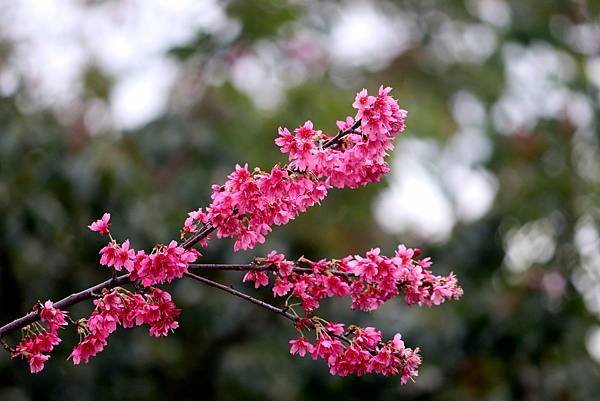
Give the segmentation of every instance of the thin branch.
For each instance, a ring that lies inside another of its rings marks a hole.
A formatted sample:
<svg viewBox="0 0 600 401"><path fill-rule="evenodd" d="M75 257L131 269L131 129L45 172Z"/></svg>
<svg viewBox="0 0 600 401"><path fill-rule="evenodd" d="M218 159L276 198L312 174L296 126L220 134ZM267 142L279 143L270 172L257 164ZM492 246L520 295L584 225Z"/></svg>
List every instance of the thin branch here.
<svg viewBox="0 0 600 401"><path fill-rule="evenodd" d="M340 142L342 138L349 134L353 132L358 128L359 128L361 124L361 120L359 119L349 128L345 130L341 130L332 138L323 144L323 148L327 148L332 147L336 145Z"/></svg>
<svg viewBox="0 0 600 401"><path fill-rule="evenodd" d="M10 353L14 352L15 350L7 343L2 339L0 337L0 343L2 347L3 348Z"/></svg>
<svg viewBox="0 0 600 401"><path fill-rule="evenodd" d="M104 289L110 289L125 284L129 282L129 274L125 274L105 281L79 292L70 295L54 303L55 308L64 309L83 301L90 299L95 295L99 294ZM39 315L35 310L1 327L0 328L0 339L11 333L39 320Z"/></svg>
<svg viewBox="0 0 600 401"><path fill-rule="evenodd" d="M190 269L203 270L208 271L212 270L227 271L275 271L276 267L272 265L244 264L195 264L193 263L188 265ZM310 268L294 266L292 271L299 273L311 273L314 271ZM330 274L346 277L353 277L352 273L335 270L329 270Z"/></svg>
<svg viewBox="0 0 600 401"><path fill-rule="evenodd" d="M103 289L110 289L130 282L129 278L130 274L126 274L112 278L81 291L70 295L54 303L55 308L65 309L80 302L93 298L96 295L100 294ZM260 265L252 264L190 264L189 269L208 271L212 270L229 271L274 271L276 266L270 265ZM13 321L8 323L0 328L0 339L22 328L39 320L39 316L37 312L33 311ZM301 267L294 267L293 271L300 273L311 273L313 269ZM333 270L330 270L331 274L347 277L351 277L350 273ZM208 231L203 230L206 236Z"/></svg>
<svg viewBox="0 0 600 401"><path fill-rule="evenodd" d="M275 306L255 298L249 295L236 290L232 287L227 286L223 284L213 281L204 277L196 275L188 272L184 275L192 279L203 283L215 288L222 290L252 303L277 314L281 315L285 317L293 322L295 322L299 319L282 308L279 308Z"/></svg>
<svg viewBox="0 0 600 401"><path fill-rule="evenodd" d="M272 312L283 316L295 323L300 319L293 315L283 308L279 308L273 305L236 290L231 286L227 286L225 285L195 274L187 272L185 276L213 287L221 290L250 302ZM336 334L328 330L326 330L329 335L349 344L351 343L351 340L344 336ZM309 320L310 323L314 326L314 321Z"/></svg>
<svg viewBox="0 0 600 401"><path fill-rule="evenodd" d="M208 224L199 231L195 233L182 243L181 246L185 249L189 249L200 241L205 238L217 228Z"/></svg>
<svg viewBox="0 0 600 401"><path fill-rule="evenodd" d="M245 264L200 264L192 263L187 266L191 269L209 271L213 270L224 271L274 271L276 266L271 265Z"/></svg>

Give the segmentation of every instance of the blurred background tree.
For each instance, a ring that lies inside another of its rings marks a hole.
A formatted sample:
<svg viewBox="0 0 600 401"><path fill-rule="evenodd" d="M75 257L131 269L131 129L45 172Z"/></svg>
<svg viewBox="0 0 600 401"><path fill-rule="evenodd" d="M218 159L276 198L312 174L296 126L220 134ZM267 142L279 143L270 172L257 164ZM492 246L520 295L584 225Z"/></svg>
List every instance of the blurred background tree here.
<svg viewBox="0 0 600 401"><path fill-rule="evenodd" d="M338 1L18 1L0 0L0 320L4 323L30 308L37 299L56 299L107 277L96 265L100 240L85 228L105 210L113 214L113 231L141 248L176 237L186 211L208 204L210 184L222 182L236 162L269 167L283 159L272 142L279 124L294 128L310 117L318 127L333 133L335 121L350 113L353 94L364 86L373 91L382 83L393 86L402 106L409 110L408 132L398 140L388 181L365 189L333 192L324 204L271 234L266 245L250 253L233 254L230 241L213 242L203 261L237 262L276 248L292 257L339 257L378 246L389 255L399 241L433 255L437 273L455 270L466 292L462 300L429 310L407 308L396 302L372 314L350 313L345 306L329 305L329 315L379 327L388 335L399 329L409 345L421 345L424 362L419 380L402 388L393 378L331 378L323 364L288 356L288 340L294 333L287 323L214 290L181 280L173 289L182 312L181 328L167 339L150 339L142 329L114 334L108 349L88 365L75 367L64 360L77 338L67 338L41 375L31 376L23 364L0 355L0 400L195 400L365 400L594 400L600 390L600 207L600 156L597 131L600 95L600 2L594 0ZM215 278L239 285L240 273L220 273ZM87 305L73 309L74 317L90 311Z"/></svg>

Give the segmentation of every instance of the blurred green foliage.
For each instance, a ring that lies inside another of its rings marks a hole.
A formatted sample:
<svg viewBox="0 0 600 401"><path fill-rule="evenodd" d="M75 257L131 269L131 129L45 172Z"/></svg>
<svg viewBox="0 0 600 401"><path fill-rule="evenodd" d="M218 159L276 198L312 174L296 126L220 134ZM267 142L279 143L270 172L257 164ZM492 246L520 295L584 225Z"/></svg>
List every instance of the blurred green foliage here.
<svg viewBox="0 0 600 401"><path fill-rule="evenodd" d="M211 184L221 182L236 163L267 167L283 160L273 143L278 125L294 127L309 118L325 130L334 131L334 122L351 112L352 96L362 86L374 91L380 83L393 86L402 106L410 111L408 134L396 141L399 149L409 137L428 138L444 147L459 129L450 101L459 90L475 94L487 111L483 132L491 145L491 155L480 165L496 177L497 192L493 206L482 219L456 224L448 240L429 242L415 233L387 234L373 220L373 202L387 182L354 191L332 191L324 204L271 233L266 244L249 253L233 254L231 241L213 241L202 260L209 262L240 262L273 249L284 250L291 256L339 257L378 246L389 255L399 241L422 248L434 258L436 272L455 271L466 293L461 301L431 309L407 308L396 301L374 313L351 313L345 304L326 303L327 316L380 328L388 336L400 330L409 345L421 346L424 362L418 382L402 387L394 379L373 377L347 378L330 377L323 363L289 357L287 342L295 333L284 321L213 289L182 281L173 286L174 299L183 310L180 330L165 339L152 339L141 329L120 331L111 337L109 347L88 365L75 367L65 359L77 338L71 330L41 375L31 376L23 364L0 356L0 400L193 400L363 400L595 400L600 390L600 367L586 349L585 340L598 321L573 283L583 261L576 245L577 226L588 217L597 228L599 198L598 165L585 175L579 167L582 146L597 161L598 90L591 85L586 66L593 57L580 52L567 39L565 24L587 24L598 29L600 5L597 1L508 1L510 23L501 27L482 21L473 12L475 1L410 0L372 3L383 10L407 13L423 35L416 45L376 68L350 65L339 67L325 57L296 84L284 85L282 101L269 110L261 107L230 78L210 80L198 73L228 68L239 57L265 45L284 48L296 31L323 32L336 23L336 14L356 2L228 1L224 12L238 23L239 34L225 42L213 34L199 31L189 43L175 46L167 55L184 69L171 96L170 107L150 123L128 131L108 128L92 133L83 113L92 102L109 102L114 82L110 72L91 62L81 74L82 104L72 105L67 118L53 107L27 107L28 89L24 83L0 100L0 321L5 322L28 310L36 300L57 299L106 278L109 273L97 267L97 252L103 243L85 227L106 210L112 213L113 232L142 249L175 238L187 211L209 204ZM505 45L533 46L542 42L573 59L575 76L564 87L586 96L592 115L592 137L577 134L577 124L562 111L512 135L502 135L490 112L509 87ZM458 24L481 24L493 30L496 42L490 54L474 63L432 51L440 25L448 21ZM549 221L556 239L551 258L533 262L517 273L507 267L507 237L521 226L541 220ZM550 272L565 280L565 290L555 296L543 286ZM7 38L0 43L0 66L8 61L14 45ZM241 287L239 273L214 273L214 278ZM91 305L79 305L70 312L75 318L90 312ZM280 59L283 78L292 73ZM266 289L257 295L272 299Z"/></svg>

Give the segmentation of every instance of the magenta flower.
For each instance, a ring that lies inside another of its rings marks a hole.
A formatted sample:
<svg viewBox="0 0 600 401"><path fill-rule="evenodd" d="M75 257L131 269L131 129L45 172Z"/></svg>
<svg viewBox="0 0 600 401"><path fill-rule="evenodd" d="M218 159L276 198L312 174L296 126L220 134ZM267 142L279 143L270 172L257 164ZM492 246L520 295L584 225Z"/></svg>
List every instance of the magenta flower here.
<svg viewBox="0 0 600 401"><path fill-rule="evenodd" d="M301 356L301 357L305 356L307 352L312 354L313 350L313 345L309 342L303 337L299 338L294 340L290 340L289 343L290 345L291 343L290 354L294 355L297 354Z"/></svg>
<svg viewBox="0 0 600 401"><path fill-rule="evenodd" d="M48 355L45 355L40 353L36 353L29 358L30 372L33 373L37 373L43 370L45 362L50 358Z"/></svg>
<svg viewBox="0 0 600 401"><path fill-rule="evenodd" d="M289 292L293 287L293 285L286 280L281 279L277 279L275 282L272 290L275 296L283 296L289 293Z"/></svg>
<svg viewBox="0 0 600 401"><path fill-rule="evenodd" d="M107 235L109 232L109 222L111 215L108 213L104 213L101 219L95 221L91 223L92 224L87 227L92 231L97 232L101 234L102 235Z"/></svg>

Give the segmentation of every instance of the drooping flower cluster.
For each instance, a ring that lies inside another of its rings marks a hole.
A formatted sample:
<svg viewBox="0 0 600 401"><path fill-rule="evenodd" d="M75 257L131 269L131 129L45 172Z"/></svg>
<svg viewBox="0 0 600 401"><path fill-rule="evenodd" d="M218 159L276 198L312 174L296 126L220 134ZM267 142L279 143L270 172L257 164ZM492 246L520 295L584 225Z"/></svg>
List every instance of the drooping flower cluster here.
<svg viewBox="0 0 600 401"><path fill-rule="evenodd" d="M447 276L436 276L430 270L431 262L429 258L419 258L421 251L400 245L392 257L381 256L378 248L370 250L365 256L349 256L340 260L322 260L314 262L303 257L294 262L287 260L284 255L273 251L265 258L255 258L256 268L246 273L243 280L254 282L256 288L269 285L269 271L276 277L272 289L275 298L287 296L286 308L293 311L295 305L300 305L307 316L297 318L296 327L301 333L305 329L316 331L315 343L309 342L304 336L290 341L291 346L290 353L303 356L309 353L314 359L321 358L327 362L331 374L343 376L352 374L359 375L371 373L386 375L400 375L402 384L418 375L418 367L421 361L418 350L405 347L400 334L396 334L393 340L382 342L380 332L371 327L362 328L351 325L345 333L343 324L328 322L314 315L321 299L332 297L351 297L351 308L367 311L375 310L390 299L404 293L405 302L409 305L438 305L449 299L458 299L462 294L462 290L452 272ZM294 316L300 315L294 311ZM271 268L267 270L260 267Z"/></svg>
<svg viewBox="0 0 600 401"><path fill-rule="evenodd" d="M150 326L149 334L156 337L164 336L179 326L176 320L180 313L173 302L169 293L153 287L148 294L144 295L127 291L120 288L116 288L94 301L96 308L87 320L83 319L78 324L78 330L82 338L80 342L73 350L69 357L76 365L82 361L88 363L89 358L106 348L108 336L115 331L119 325L125 328L129 328L145 324Z"/></svg>
<svg viewBox="0 0 600 401"><path fill-rule="evenodd" d="M289 294L300 299L304 311L310 312L319 307L319 299L350 296L352 300L351 308L370 311L378 308L387 301L403 292L406 303L410 305L417 304L421 306L439 305L449 299L458 299L463 292L452 272L447 276L436 276L430 270L431 262L429 258L417 259L420 255L420 250L399 245L394 257L381 256L378 247L366 253L365 257L357 256L349 256L340 260L321 260L316 262L303 258L295 263L285 259L284 255L273 251L265 258L256 258L256 264L275 266L275 282L272 290L275 296L283 297ZM263 271L252 271L245 274L244 281L254 281L256 287L269 284L268 274ZM293 268L299 264L306 264L309 268Z"/></svg>
<svg viewBox="0 0 600 401"><path fill-rule="evenodd" d="M382 341L381 332L372 327L361 328L353 325L344 334L344 324L305 319L299 322L296 326L304 326L311 325L316 331L316 340L312 344L304 336L288 341L291 345L289 354L303 356L310 354L313 360L321 358L328 364L331 374L340 376L372 374L391 376L399 375L402 385L418 375L418 368L421 362L418 348L412 349L405 346L400 334L396 334L393 339L386 342Z"/></svg>
<svg viewBox="0 0 600 401"><path fill-rule="evenodd" d="M43 370L45 362L50 358L49 354L55 346L62 342L58 336L58 330L67 324L65 313L54 307L53 303L49 300L42 304L38 304L33 309L38 312L40 319L46 326L38 323L27 328L24 332L25 336L11 354L12 358L21 357L25 358L29 364L31 373L37 373Z"/></svg>

